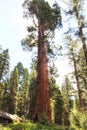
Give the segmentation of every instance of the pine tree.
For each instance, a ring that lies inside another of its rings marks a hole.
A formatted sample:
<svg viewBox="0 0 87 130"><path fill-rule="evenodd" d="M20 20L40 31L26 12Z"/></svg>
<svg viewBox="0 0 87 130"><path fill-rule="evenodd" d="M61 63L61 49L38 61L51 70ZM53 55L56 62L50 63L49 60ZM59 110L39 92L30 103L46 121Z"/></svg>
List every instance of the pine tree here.
<svg viewBox="0 0 87 130"><path fill-rule="evenodd" d="M10 92L9 97L9 113L14 114L18 113L17 112L17 105L18 101L17 103L17 98L18 84L18 69L15 67L13 71L11 72L9 84L9 94Z"/></svg>
<svg viewBox="0 0 87 130"><path fill-rule="evenodd" d="M82 47L79 51L79 52L78 56L79 54L78 62L78 70L80 82L81 90L80 90L83 96L83 100L85 106L87 102L86 92L87 88L87 80L86 76L87 78L86 64L84 53Z"/></svg>
<svg viewBox="0 0 87 130"><path fill-rule="evenodd" d="M68 75L65 75L64 81L61 87L61 91L63 98L64 106L63 117L63 121L64 125L69 125L70 124L69 121L70 110L72 107L72 103L70 99L70 94L72 90L74 90L69 79Z"/></svg>
<svg viewBox="0 0 87 130"><path fill-rule="evenodd" d="M8 111L8 85L9 71L9 54L8 49L4 50L1 48L1 45L0 48L0 109L2 109Z"/></svg>
<svg viewBox="0 0 87 130"><path fill-rule="evenodd" d="M55 123L59 124L57 125L62 125L63 123L63 112L64 108L63 104L64 104L62 96L60 91L59 88L58 88L56 93L54 107L54 119Z"/></svg>
<svg viewBox="0 0 87 130"><path fill-rule="evenodd" d="M4 50L1 50L0 53L0 81L4 79L4 80L8 77L9 67L9 58L8 49Z"/></svg>
<svg viewBox="0 0 87 130"><path fill-rule="evenodd" d="M24 68L22 63L20 61L19 64L18 62L16 66L18 70L19 79L19 83L21 86L22 81L23 83L24 75Z"/></svg>
<svg viewBox="0 0 87 130"><path fill-rule="evenodd" d="M35 68L32 68L32 70L30 76L30 86L29 90L30 96L30 100L29 113L29 118L33 119L34 111L35 111L35 107L36 93L36 80L37 74Z"/></svg>
<svg viewBox="0 0 87 130"><path fill-rule="evenodd" d="M29 77L29 73L27 68L24 68L21 62L19 62L16 67L17 67L18 71L18 76L19 74L18 79L19 83L18 81L19 85L18 83L17 97L18 101L17 106L18 110L17 108L17 112L19 116L24 116L22 117L27 118L29 111L29 97L30 99L29 94L29 81L30 83Z"/></svg>
<svg viewBox="0 0 87 130"><path fill-rule="evenodd" d="M18 105L19 111L20 114L18 115L23 116L26 118L28 117L29 109L29 102L30 98L29 91L29 81L30 83L29 78L29 74L28 69L24 69L24 78L22 83L21 90L19 92L19 96L20 94L19 99L19 105L18 103L19 107Z"/></svg>
<svg viewBox="0 0 87 130"><path fill-rule="evenodd" d="M9 85L8 87L9 83L8 81L4 81L3 84L3 89L1 90L4 90L0 93L2 93L1 100L1 106L0 104L1 108L0 106L1 110L3 110L8 112L9 107L8 102L9 104L9 97L8 99L9 95Z"/></svg>
<svg viewBox="0 0 87 130"><path fill-rule="evenodd" d="M87 28L86 23L87 25L86 20L85 13L86 15L86 10L84 10L84 6L86 1L82 0L71 0L69 5L70 7L68 13L66 10L67 13L65 14L68 14L74 18L75 23L76 21L77 28L74 28L70 27L70 31L67 32L71 33L75 34L74 35L77 39L78 41L79 39L79 43L82 43L82 46L85 58L86 64L86 70L87 68L87 53L86 38L85 31L83 31Z"/></svg>
<svg viewBox="0 0 87 130"><path fill-rule="evenodd" d="M71 38L70 40L69 51L69 57L73 63L74 70L75 72L74 73L76 81L77 87L78 92L79 102L81 108L85 108L84 107L82 96L80 83L79 76L79 75L78 71L79 73L77 65L78 58L78 54L77 47L75 46L77 46L75 42L75 40L74 42Z"/></svg>

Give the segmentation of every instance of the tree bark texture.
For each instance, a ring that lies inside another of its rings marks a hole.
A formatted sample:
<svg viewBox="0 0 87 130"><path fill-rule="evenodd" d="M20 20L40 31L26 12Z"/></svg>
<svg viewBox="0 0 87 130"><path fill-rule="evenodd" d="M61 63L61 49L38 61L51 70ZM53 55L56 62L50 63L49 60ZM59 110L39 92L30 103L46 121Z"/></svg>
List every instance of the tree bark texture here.
<svg viewBox="0 0 87 130"><path fill-rule="evenodd" d="M39 23L38 32L38 57L37 72L37 77L36 92L36 101L35 112L35 116L38 115L38 119L40 115L44 113L46 113L47 116L50 121L51 121L51 117L50 102L49 93L49 89L48 82L49 84L48 73L47 61L46 50L46 46L44 40L44 26L40 24Z"/></svg>
<svg viewBox="0 0 87 130"><path fill-rule="evenodd" d="M80 84L78 75L76 62L75 59L76 58L73 58L74 64L75 74L77 86L79 99L79 103L81 108L84 108L83 99L82 98L82 94L80 90Z"/></svg>
<svg viewBox="0 0 87 130"><path fill-rule="evenodd" d="M78 24L79 30L79 36L80 36L83 48L85 58L86 62L86 71L87 69L87 52L86 39L83 32L84 23L82 22L81 18L79 18L78 8L77 10L76 8L76 16Z"/></svg>
<svg viewBox="0 0 87 130"><path fill-rule="evenodd" d="M84 35L82 29L83 29L82 25L80 28L79 26L80 37L82 42L84 53L86 61L86 70L87 68L87 48Z"/></svg>

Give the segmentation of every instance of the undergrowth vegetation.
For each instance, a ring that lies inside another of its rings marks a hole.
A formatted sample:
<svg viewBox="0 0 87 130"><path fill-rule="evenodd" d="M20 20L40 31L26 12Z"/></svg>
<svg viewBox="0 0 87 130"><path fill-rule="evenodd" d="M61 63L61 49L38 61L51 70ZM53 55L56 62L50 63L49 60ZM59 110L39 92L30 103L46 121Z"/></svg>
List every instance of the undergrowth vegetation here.
<svg viewBox="0 0 87 130"><path fill-rule="evenodd" d="M70 126L62 126L64 125L58 126L60 125L53 124L47 121L47 119L44 115L44 118L41 118L40 122L38 123L34 123L28 120L29 121L23 122L16 122L9 124L6 126L4 126L0 125L0 130L87 130L87 114L86 112L78 111L74 110L76 111L71 111L70 116Z"/></svg>
<svg viewBox="0 0 87 130"><path fill-rule="evenodd" d="M73 111L72 111L70 115L70 118L71 126L77 130L87 130L87 112Z"/></svg>
<svg viewBox="0 0 87 130"><path fill-rule="evenodd" d="M35 124L28 121L29 122L21 123L13 123L6 126L7 127L0 126L0 130L73 130L75 129L63 128L63 126L54 125L52 124L44 125L39 123L35 123Z"/></svg>

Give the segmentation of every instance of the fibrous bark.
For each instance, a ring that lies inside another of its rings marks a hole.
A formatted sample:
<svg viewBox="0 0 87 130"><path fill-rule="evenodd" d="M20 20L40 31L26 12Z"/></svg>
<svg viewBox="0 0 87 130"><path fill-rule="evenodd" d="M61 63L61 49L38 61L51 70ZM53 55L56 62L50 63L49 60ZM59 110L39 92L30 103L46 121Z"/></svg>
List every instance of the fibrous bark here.
<svg viewBox="0 0 87 130"><path fill-rule="evenodd" d="M47 62L46 49L46 45L44 41L44 29L43 25L39 24L38 31L38 57L37 72L37 78L36 93L36 103L35 112L35 116L37 116L39 121L39 116L43 113L46 113L47 116L50 121L51 121L51 116L50 103L49 94L49 90L48 81L49 83L48 74Z"/></svg>

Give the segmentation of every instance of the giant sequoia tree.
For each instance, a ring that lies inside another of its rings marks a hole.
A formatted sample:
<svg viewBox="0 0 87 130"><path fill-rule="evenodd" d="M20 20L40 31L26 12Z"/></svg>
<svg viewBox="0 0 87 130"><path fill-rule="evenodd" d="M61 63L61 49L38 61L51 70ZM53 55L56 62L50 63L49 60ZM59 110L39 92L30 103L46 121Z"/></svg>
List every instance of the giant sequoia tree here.
<svg viewBox="0 0 87 130"><path fill-rule="evenodd" d="M25 0L23 6L25 9L25 16L31 18L32 18L33 21L32 26L28 27L27 29L29 33L29 35L23 40L22 41L22 46L25 46L29 48L29 49L33 47L33 46L37 46L38 47L38 51L37 62L38 60L37 67L37 75L36 92L36 104L35 108L34 117L38 117L39 120L40 115L45 112L48 117L48 118L51 122L51 116L50 103L49 94L49 90L48 81L49 83L48 77L47 60L47 48L49 45L48 38L50 38L53 34L54 31L58 24L59 26L61 22L60 10L56 2L53 6L54 7L50 7L50 6L47 1L46 3L45 0Z"/></svg>

